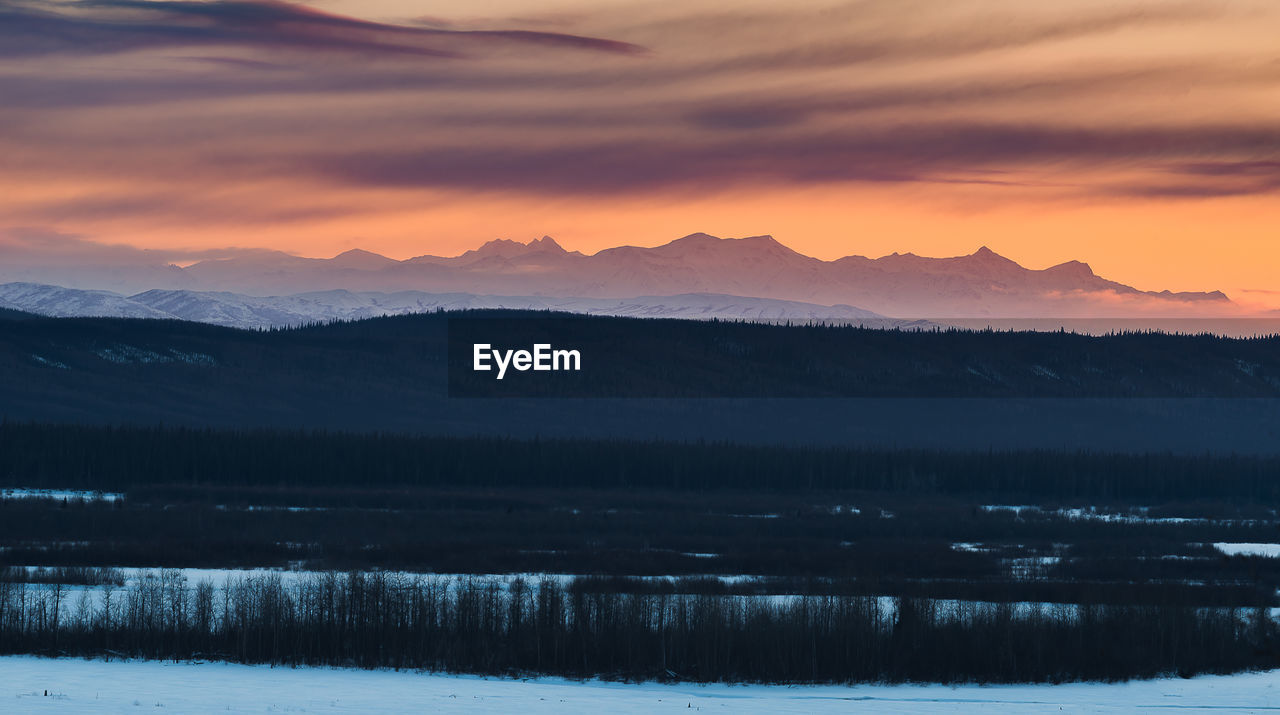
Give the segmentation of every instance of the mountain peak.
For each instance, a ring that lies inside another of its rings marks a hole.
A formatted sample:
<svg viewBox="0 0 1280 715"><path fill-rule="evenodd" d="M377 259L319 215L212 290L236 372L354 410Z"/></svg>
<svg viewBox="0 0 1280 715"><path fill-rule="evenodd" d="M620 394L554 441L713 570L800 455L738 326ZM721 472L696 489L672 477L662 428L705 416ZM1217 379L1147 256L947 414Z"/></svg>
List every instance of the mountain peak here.
<svg viewBox="0 0 1280 715"><path fill-rule="evenodd" d="M982 245L968 257L986 260L1012 261L994 251L985 245Z"/></svg>
<svg viewBox="0 0 1280 715"><path fill-rule="evenodd" d="M987 265L994 266L1016 266L1021 268L1020 264L995 252L988 247L984 245L978 248L975 252L964 258Z"/></svg>
<svg viewBox="0 0 1280 715"><path fill-rule="evenodd" d="M539 251L561 253L567 252L550 236L543 236L542 238L530 240L527 244L515 240L498 238L487 241L478 248L466 253L471 253L493 255L501 255L507 257L523 253Z"/></svg>
<svg viewBox="0 0 1280 715"><path fill-rule="evenodd" d="M349 249L329 259L333 264L345 267L368 269L380 268L395 262L394 260L376 253L362 249Z"/></svg>
<svg viewBox="0 0 1280 715"><path fill-rule="evenodd" d="M1071 260L1051 267L1045 270L1057 274L1083 278L1088 278L1096 276L1089 264L1076 260Z"/></svg>
<svg viewBox="0 0 1280 715"><path fill-rule="evenodd" d="M560 253L567 253L567 251L550 236L545 235L541 238L532 240L526 246L531 250L550 251Z"/></svg>

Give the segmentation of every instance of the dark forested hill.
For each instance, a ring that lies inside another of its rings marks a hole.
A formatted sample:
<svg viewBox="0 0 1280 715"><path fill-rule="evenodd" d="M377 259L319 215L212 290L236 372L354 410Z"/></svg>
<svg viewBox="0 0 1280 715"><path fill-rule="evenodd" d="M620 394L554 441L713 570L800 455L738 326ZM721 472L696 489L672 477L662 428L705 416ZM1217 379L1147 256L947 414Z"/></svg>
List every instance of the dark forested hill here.
<svg viewBox="0 0 1280 715"><path fill-rule="evenodd" d="M0 307L0 320L17 320L28 319L38 317L33 314L7 308Z"/></svg>
<svg viewBox="0 0 1280 715"><path fill-rule="evenodd" d="M598 318L519 318L483 317L451 320L449 394L466 396L689 397L923 397L960 398L1060 397L1065 398L1280 397L1280 338L1239 339L1144 332L1095 337L1064 332L941 330L882 330L830 325L768 325L715 321L681 321ZM493 372L472 371L473 345L478 342L501 348L527 348L538 343L580 349L585 365L580 372L553 374L508 370L502 381Z"/></svg>
<svg viewBox="0 0 1280 715"><path fill-rule="evenodd" d="M881 331L855 328L612 318L566 318L535 313L465 313L472 325L482 317L498 329L496 344L519 346L555 338L583 351L586 380L557 393L556 381L534 382L530 372L498 383L485 374L467 375L454 394L517 395L509 399L448 398L448 322L458 313L404 316L269 332L242 331L176 321L101 319L31 319L0 322L0 415L9 419L109 423L295 427L430 433L650 437L939 446L1010 446L1269 451L1280 418L1280 337L1245 340L1149 333L1091 337L1066 333ZM531 399L561 396L664 399Z"/></svg>

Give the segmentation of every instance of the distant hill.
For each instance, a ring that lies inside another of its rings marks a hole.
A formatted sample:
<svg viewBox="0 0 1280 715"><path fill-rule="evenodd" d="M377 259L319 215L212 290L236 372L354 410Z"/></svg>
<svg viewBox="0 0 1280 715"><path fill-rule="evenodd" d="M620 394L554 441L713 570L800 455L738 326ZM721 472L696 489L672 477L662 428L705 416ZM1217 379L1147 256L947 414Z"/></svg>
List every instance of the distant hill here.
<svg viewBox="0 0 1280 715"><path fill-rule="evenodd" d="M0 307L51 317L122 317L145 318L174 318L174 316L110 291L70 289L34 283L11 283L0 285Z"/></svg>
<svg viewBox="0 0 1280 715"><path fill-rule="evenodd" d="M0 334L0 419L235 427L259 426L448 434L693 439L751 442L874 444L983 448L990 446L1193 451L1277 451L1280 445L1280 338L1249 340L1145 334L1092 337L1064 333L918 332L674 320L578 317L599 329L581 344L597 384L587 394L611 395L611 399L448 398L448 320L463 314L505 318L547 315L503 311L387 317L294 330L255 332L182 321L74 318L10 321Z"/></svg>

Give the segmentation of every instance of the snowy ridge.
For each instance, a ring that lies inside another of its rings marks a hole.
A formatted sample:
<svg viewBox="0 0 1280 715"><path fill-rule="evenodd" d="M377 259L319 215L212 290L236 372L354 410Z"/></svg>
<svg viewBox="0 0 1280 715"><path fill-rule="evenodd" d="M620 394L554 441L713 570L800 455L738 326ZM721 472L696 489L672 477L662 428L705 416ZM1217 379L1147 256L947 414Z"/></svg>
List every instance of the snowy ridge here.
<svg viewBox="0 0 1280 715"><path fill-rule="evenodd" d="M114 317L169 318L173 316L127 297L110 291L69 289L41 284L20 282L0 285L0 306L52 317Z"/></svg>
<svg viewBox="0 0 1280 715"><path fill-rule="evenodd" d="M310 323L451 310L499 308L560 311L601 316L767 321L824 321L861 324L871 327L933 327L928 322L893 320L846 304L829 306L793 301L703 293L621 299L483 295L464 293L322 291L281 296L256 297L237 293L178 290L152 290L129 296L103 291L91 291L28 283L0 284L0 306L48 316L159 318L179 319L247 329L296 326Z"/></svg>

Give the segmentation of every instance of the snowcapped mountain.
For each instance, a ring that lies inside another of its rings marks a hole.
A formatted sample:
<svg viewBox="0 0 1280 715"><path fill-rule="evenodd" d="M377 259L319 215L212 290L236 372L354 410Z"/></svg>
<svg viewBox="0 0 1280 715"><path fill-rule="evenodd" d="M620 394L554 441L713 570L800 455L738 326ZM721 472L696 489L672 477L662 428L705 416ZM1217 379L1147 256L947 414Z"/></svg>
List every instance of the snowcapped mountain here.
<svg viewBox="0 0 1280 715"><path fill-rule="evenodd" d="M173 316L144 304L133 301L127 297L110 291L72 289L32 283L9 283L0 285L0 307L53 317L118 317L169 318Z"/></svg>
<svg viewBox="0 0 1280 715"><path fill-rule="evenodd" d="M274 310L305 317L329 310L312 305L303 295L336 290L393 295L406 290L430 295L511 296L630 300L635 296L680 296L692 294L740 296L821 306L855 305L877 314L905 318L1001 318L1200 317L1240 315L1241 310L1220 292L1143 291L1099 276L1085 263L1072 261L1041 270L1028 269L984 247L967 256L936 258L896 253L876 259L853 255L828 262L797 253L768 235L728 240L698 232L656 247L619 246L590 255L566 250L548 236L527 243L498 239L452 258L426 255L399 261L362 250L351 250L329 259L306 258L279 252L253 251L232 257L201 261L183 268L168 266L162 282L130 285L140 291L154 288L236 292L243 298L213 305L201 300L211 319L277 324ZM109 285L51 280L42 282L126 292L118 274ZM293 299L264 308L245 297L270 295ZM786 312L789 308L736 305L714 309ZM18 279L35 282L29 269ZM383 309L376 302L361 309L372 311ZM146 301L180 299L156 295ZM10 274L0 265L0 281Z"/></svg>
<svg viewBox="0 0 1280 715"><path fill-rule="evenodd" d="M826 306L797 302L713 294L693 294L615 299L498 296L457 293L436 294L414 291L389 293L336 290L281 296L257 297L227 292L203 292L183 290L153 290L129 296L102 291L90 291L32 284L0 284L0 306L50 316L91 316L183 319L232 327L258 329L330 321L448 310L498 308L553 310L584 314L637 317L771 321L827 321L881 327L928 327L930 323L889 319L848 305Z"/></svg>

